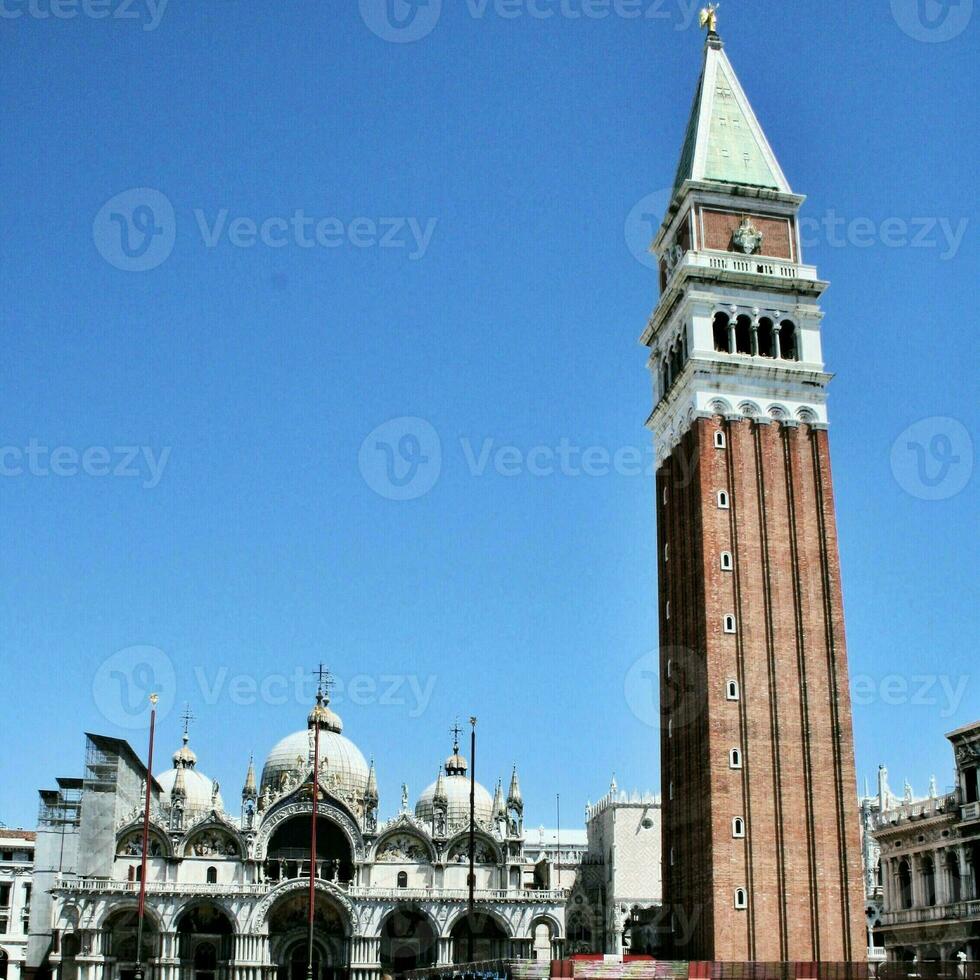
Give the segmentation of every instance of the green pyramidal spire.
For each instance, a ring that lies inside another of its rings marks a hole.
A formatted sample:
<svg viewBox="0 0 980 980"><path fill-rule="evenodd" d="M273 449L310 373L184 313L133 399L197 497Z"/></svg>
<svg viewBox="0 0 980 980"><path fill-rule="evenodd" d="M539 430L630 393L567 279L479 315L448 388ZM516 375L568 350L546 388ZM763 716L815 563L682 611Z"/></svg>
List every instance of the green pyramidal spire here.
<svg viewBox="0 0 980 980"><path fill-rule="evenodd" d="M768 188L787 193L791 190L744 91L741 86L717 34L709 34L705 50L704 64L693 106L674 186L675 195L685 180L708 181Z"/></svg>

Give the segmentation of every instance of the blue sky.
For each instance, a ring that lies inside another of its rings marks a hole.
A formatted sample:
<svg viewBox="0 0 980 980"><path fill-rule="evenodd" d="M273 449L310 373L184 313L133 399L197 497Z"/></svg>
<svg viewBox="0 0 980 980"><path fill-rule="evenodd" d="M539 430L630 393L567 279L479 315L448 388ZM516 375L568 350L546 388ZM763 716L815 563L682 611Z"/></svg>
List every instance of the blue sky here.
<svg viewBox="0 0 980 980"><path fill-rule="evenodd" d="M149 684L161 688L160 752L177 748L183 701L196 713L191 742L233 806L249 759L305 723L308 695L290 679L324 659L342 682L335 701L350 737L378 764L383 812L394 812L403 780L416 797L447 753L453 717L480 716L479 776L487 783L519 763L531 825L553 823L556 792L569 825L606 789L614 769L622 786L659 787L656 691L647 678L657 644L654 511L645 420L652 396L638 336L657 295L653 272L636 257L635 205L671 186L703 47L688 3L466 2L393 10L419 39L395 38L376 3L82 2L2 0L0 28L4 150L0 164L0 448L0 647L4 665L0 821L32 825L38 787L82 770L84 729L127 737L143 753L147 734L130 701ZM980 716L976 660L976 201L976 29L972 0L945 8L932 0L839 4L732 3L721 9L725 46L812 225L807 257L829 281L823 346L832 384L832 439L860 776L888 761L894 784L952 780L945 732Z"/></svg>

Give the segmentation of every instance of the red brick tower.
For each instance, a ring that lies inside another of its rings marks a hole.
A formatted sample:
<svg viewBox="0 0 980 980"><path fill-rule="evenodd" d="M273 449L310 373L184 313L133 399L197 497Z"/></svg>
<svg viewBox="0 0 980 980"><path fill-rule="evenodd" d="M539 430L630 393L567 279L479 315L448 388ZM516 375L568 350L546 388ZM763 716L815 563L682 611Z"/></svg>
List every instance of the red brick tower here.
<svg viewBox="0 0 980 980"><path fill-rule="evenodd" d="M866 957L861 860L840 574L829 451L819 298L827 286L801 258L798 212L804 199L792 193L716 34L712 29L670 205L653 247L660 260L661 298L641 339L650 349L655 405L648 422L656 440L660 605L664 887L673 915L675 953L684 958L747 961L855 961Z"/></svg>

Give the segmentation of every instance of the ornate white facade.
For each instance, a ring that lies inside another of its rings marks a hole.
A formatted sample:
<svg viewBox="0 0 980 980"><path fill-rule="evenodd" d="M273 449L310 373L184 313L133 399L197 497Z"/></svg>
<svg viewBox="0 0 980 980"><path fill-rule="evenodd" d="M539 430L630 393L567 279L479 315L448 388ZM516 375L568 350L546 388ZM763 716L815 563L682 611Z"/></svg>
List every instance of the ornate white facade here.
<svg viewBox="0 0 980 980"><path fill-rule="evenodd" d="M566 937L565 910L576 876L575 870L556 888L547 855L525 853L524 803L516 767L506 792L499 781L494 794L475 784L475 915L468 912L470 778L458 744L412 809L404 789L398 814L381 822L375 768L343 733L340 719L319 696L305 729L285 737L269 752L259 780L250 761L238 815L225 811L218 786L200 772L186 733L171 768L153 779L142 958L149 980L299 980L306 977L315 729L319 725L320 755L315 884L315 960L317 980L368 980L414 968L511 957L547 960L563 955ZM84 779L59 782L82 786L77 807L59 810L60 791L45 791L38 837L37 890L43 896L34 909L29 965L36 976L58 975L63 980L131 980L137 965L136 924L142 854L142 815L146 770L126 741L90 734ZM654 891L646 905L659 900L659 866ZM594 943L609 941L597 929Z"/></svg>
<svg viewBox="0 0 980 980"><path fill-rule="evenodd" d="M956 762L955 789L940 795L933 777L927 797L916 798L908 782L900 799L889 791L885 770L880 777L880 805L873 818L873 832L878 851L878 871L883 905L880 928L889 961L980 961L980 762L980 720L948 734Z"/></svg>

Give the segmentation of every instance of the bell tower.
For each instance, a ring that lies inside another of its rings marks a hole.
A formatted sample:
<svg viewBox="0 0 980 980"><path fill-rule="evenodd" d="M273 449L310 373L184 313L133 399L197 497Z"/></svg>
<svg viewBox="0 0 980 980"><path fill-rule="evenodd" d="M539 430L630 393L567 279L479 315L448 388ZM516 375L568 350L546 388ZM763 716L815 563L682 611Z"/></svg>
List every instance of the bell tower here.
<svg viewBox="0 0 980 980"><path fill-rule="evenodd" d="M656 504L658 533L664 884L677 956L698 960L763 961L856 961L866 957L861 861L843 609L828 440L827 375L822 358L820 298L827 286L801 255L798 213L804 198L794 194L747 99L710 17L703 64L669 208L652 247L659 259L661 297L640 340L649 348L655 406L648 420L657 453Z"/></svg>

